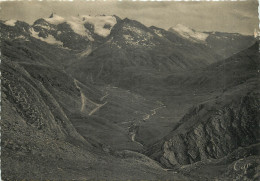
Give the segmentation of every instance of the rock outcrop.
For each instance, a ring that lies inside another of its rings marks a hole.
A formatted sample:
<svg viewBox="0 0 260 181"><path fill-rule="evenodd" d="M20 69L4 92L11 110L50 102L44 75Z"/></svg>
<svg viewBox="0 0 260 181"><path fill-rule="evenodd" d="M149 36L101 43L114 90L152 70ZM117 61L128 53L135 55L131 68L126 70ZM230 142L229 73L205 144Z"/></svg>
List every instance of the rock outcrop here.
<svg viewBox="0 0 260 181"><path fill-rule="evenodd" d="M245 147L255 143L259 137L258 132L259 106L258 95L250 94L239 99L224 106L220 109L207 105L201 105L191 109L189 113L185 115L181 121L183 123L173 130L172 134L168 140L163 143L162 150L162 154L156 158L163 164L168 167L176 165L185 165L209 159L218 159L227 155L239 147Z"/></svg>

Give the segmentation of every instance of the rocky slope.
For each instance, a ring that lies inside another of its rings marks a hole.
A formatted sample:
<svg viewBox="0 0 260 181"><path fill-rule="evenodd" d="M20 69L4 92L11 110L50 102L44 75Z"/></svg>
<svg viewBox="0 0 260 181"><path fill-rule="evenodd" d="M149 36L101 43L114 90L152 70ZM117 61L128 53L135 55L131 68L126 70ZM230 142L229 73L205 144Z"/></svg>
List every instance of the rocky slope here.
<svg viewBox="0 0 260 181"><path fill-rule="evenodd" d="M91 149L91 145L78 133L59 104L53 96L42 84L42 83L32 78L28 72L23 67L16 63L8 60L4 57L1 64L2 86L2 101L3 113L1 121L2 147L2 168L3 178L14 179L20 179L31 178L35 176L40 177L36 173L37 168L33 168L31 167L40 164L45 161L47 162L46 166L51 165L50 160L68 158L75 154L75 158L79 160L83 159L86 157L92 158L91 154L87 152L85 153L76 147L80 145L84 147L86 146ZM30 161L32 166L26 165ZM66 152L63 150L69 150ZM26 169L23 168L25 165Z"/></svg>
<svg viewBox="0 0 260 181"><path fill-rule="evenodd" d="M242 170L238 171L234 165L240 159L250 160L253 157L259 159L257 150L259 147L259 104L258 78L259 57L258 48L258 42L250 48L235 55L224 61L211 65L204 70L200 70L199 77L194 73L192 78L184 78L183 90L187 90L188 87L195 89L196 86L201 85L201 88L196 87L198 94L201 90L205 95L207 91L214 90L209 98L201 102L189 109L177 125L174 126L172 131L160 141L148 148L146 154L168 168L178 168L187 174L194 174L199 172L203 177L208 178L207 173L211 169L215 169L215 172L211 174L211 179L223 174L231 179L235 179L236 174L230 174L236 172L242 178L250 179L256 176L257 163L253 164L250 168L247 166ZM172 76L171 83L175 82ZM199 80L202 84L197 84ZM226 168L227 164L231 166ZM219 164L219 167L215 166Z"/></svg>
<svg viewBox="0 0 260 181"><path fill-rule="evenodd" d="M232 152L239 147L245 147L257 143L259 136L258 129L259 109L258 111L259 103L259 95L253 93L242 97L241 97L236 100L232 100L231 103L224 103L224 105L217 105L212 106L211 103L206 104L202 104L197 107L193 108L184 116L179 125L174 128L171 135L169 135L170 139L165 142L162 147L163 153L160 158L160 162L168 166L181 165L186 165L212 158L217 159L221 158ZM220 104L223 104L224 101L228 102L229 97L228 96L223 100L214 100Z"/></svg>
<svg viewBox="0 0 260 181"><path fill-rule="evenodd" d="M19 114L28 124L37 129L47 132L55 137L64 139L66 136L73 137L82 141L84 140L76 131L68 119L65 113L53 96L42 84L42 83L32 78L28 72L24 68L17 64L8 60L4 60L1 66L1 70L3 78L3 88L4 98L10 103L14 106L14 110L16 110Z"/></svg>

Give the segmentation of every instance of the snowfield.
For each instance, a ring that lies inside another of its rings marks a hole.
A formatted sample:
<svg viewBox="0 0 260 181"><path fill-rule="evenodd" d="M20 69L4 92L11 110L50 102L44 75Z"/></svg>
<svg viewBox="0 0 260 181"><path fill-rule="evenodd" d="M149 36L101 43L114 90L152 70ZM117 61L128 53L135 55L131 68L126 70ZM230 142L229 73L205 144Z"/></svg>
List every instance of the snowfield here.
<svg viewBox="0 0 260 181"><path fill-rule="evenodd" d="M79 18L75 17L71 17L72 20L67 21L67 22L75 33L88 38L90 41L94 41L93 37L92 37L90 32L84 27L84 22Z"/></svg>
<svg viewBox="0 0 260 181"><path fill-rule="evenodd" d="M48 37L47 38L39 37L38 35L39 33L34 31L34 29L32 28L30 29L31 35L31 36L35 38L50 44L60 45L64 45L63 44L62 42L55 39L52 35L48 34Z"/></svg>
<svg viewBox="0 0 260 181"><path fill-rule="evenodd" d="M57 15L53 15L53 17L51 18L45 18L44 21L45 19L48 23L56 25L66 22L65 18L62 17Z"/></svg>
<svg viewBox="0 0 260 181"><path fill-rule="evenodd" d="M110 34L111 30L113 27L117 22L115 17L113 16L94 16L84 15L75 17L75 16L64 18L60 16L54 14L53 17L49 18L45 18L46 21L51 24L56 25L60 24L65 22L70 25L74 32L82 36L88 37L90 41L94 41L93 37L92 37L90 32L86 29L84 25L87 23L93 25L94 29L94 33L102 37L106 37Z"/></svg>
<svg viewBox="0 0 260 181"><path fill-rule="evenodd" d="M205 33L200 33L202 32L195 31L183 25L179 24L176 25L176 26L169 29L169 30L173 30L180 34L182 37L195 41L205 41L209 35Z"/></svg>
<svg viewBox="0 0 260 181"><path fill-rule="evenodd" d="M115 17L113 16L88 16L82 15L84 16L81 16L84 23L88 23L93 25L94 27L94 33L95 33L100 36L105 37L106 37L110 34L111 30L113 27L117 22Z"/></svg>

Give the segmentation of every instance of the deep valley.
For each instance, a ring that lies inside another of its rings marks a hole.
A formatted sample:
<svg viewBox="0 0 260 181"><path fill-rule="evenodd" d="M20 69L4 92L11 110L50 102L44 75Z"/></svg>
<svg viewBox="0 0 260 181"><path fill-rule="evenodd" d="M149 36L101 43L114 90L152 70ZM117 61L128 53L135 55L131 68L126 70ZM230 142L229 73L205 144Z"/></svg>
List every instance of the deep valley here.
<svg viewBox="0 0 260 181"><path fill-rule="evenodd" d="M260 179L259 170L259 107L259 73L260 69L259 42L257 38L236 33L214 32L200 32L181 25L165 30L154 26L148 27L137 21L126 18L122 19L116 16L79 16L67 19L52 13L51 17L38 19L31 26L25 22L10 20L0 22L1 40L1 93L2 98L1 131L1 170L3 180L256 180Z"/></svg>

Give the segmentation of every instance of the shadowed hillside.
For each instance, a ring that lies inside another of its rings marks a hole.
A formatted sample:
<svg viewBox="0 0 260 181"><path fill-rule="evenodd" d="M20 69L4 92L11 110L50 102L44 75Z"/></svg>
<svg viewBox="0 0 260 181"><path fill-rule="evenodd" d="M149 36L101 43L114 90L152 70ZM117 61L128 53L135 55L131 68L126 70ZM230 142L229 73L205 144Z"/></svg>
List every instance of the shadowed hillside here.
<svg viewBox="0 0 260 181"><path fill-rule="evenodd" d="M197 93L210 91L214 90L216 96L201 102L197 106L193 106L182 118L179 123L174 126L171 132L160 141L148 148L146 154L158 161L167 168L177 168L192 175L199 173L208 179L207 172L212 172L211 179L220 174L227 176L231 176L235 173L242 178L252 179L257 177L257 161L250 164L242 169L231 168L240 158L245 160L244 164L249 164L246 160L259 159L258 153L259 145L259 110L258 71L259 63L258 42L251 47L237 54L224 61L211 65L205 69L193 74L193 77L184 77L182 86L184 90L196 87ZM176 81L175 77L171 76L166 81L171 84ZM213 168L216 171L208 171Z"/></svg>

